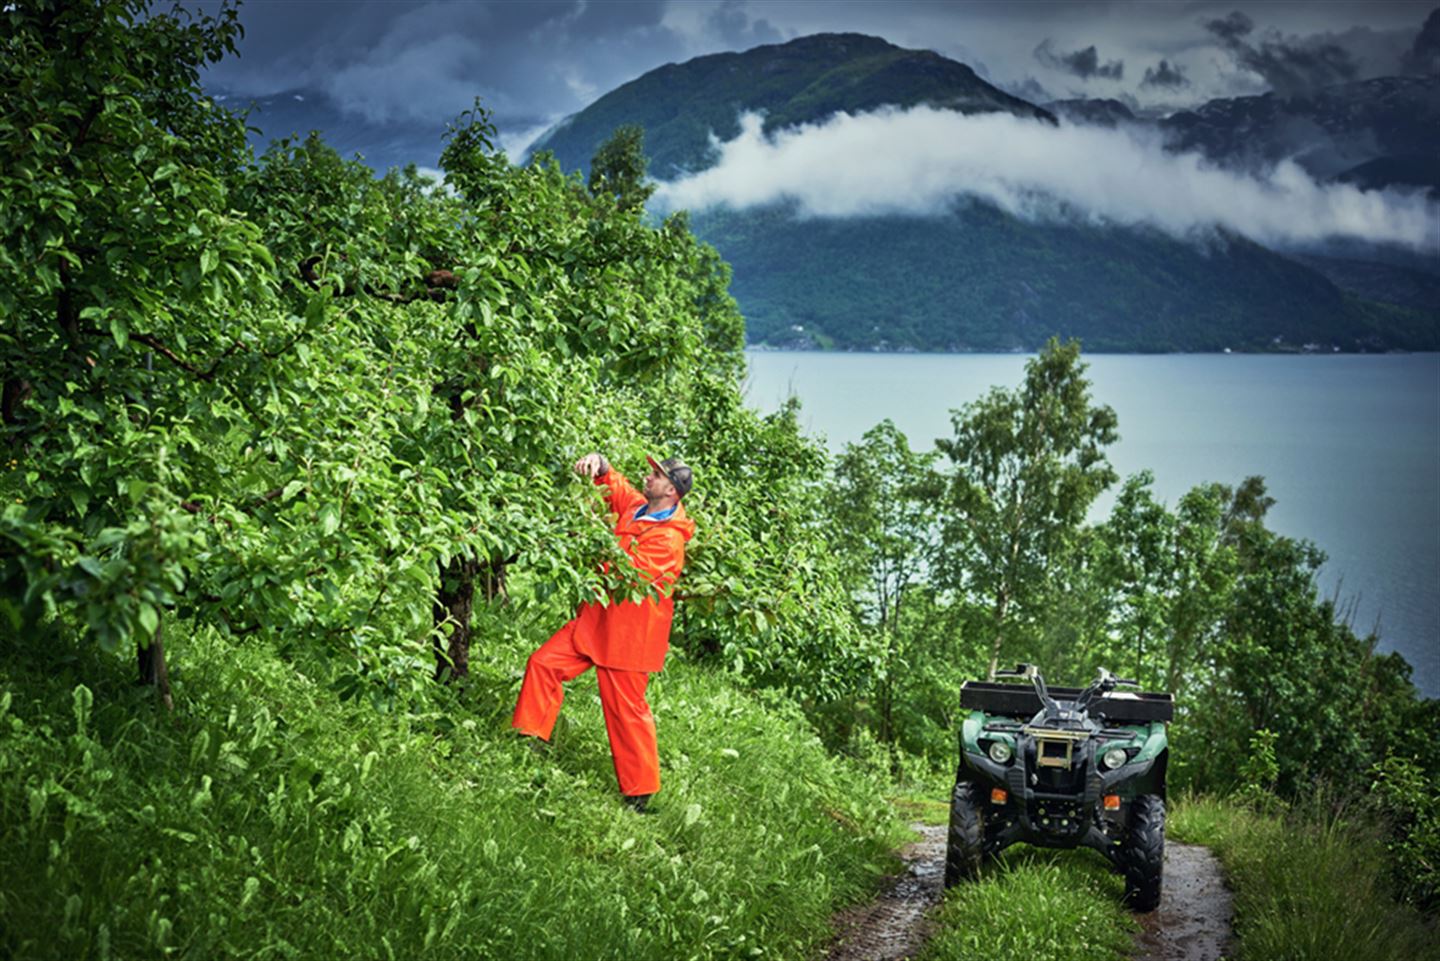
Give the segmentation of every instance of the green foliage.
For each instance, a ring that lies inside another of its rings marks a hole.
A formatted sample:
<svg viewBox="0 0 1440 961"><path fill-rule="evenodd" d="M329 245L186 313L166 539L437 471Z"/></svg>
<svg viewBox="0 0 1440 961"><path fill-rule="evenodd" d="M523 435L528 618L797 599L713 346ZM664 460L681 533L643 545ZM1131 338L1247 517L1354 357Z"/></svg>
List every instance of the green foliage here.
<svg viewBox="0 0 1440 961"><path fill-rule="evenodd" d="M879 739L887 745L897 740L895 709L897 684L914 669L909 645L924 638L905 628L910 621L909 599L921 591L927 562L933 550L936 528L931 507L941 488L938 476L931 471L934 454L922 455L912 451L904 435L888 419L865 433L860 444L850 444L838 460L828 513L834 525L829 541L845 568L874 659L868 693L874 697Z"/></svg>
<svg viewBox="0 0 1440 961"><path fill-rule="evenodd" d="M1237 784L1238 765L1255 730L1273 731L1278 774L1277 789L1282 798L1308 792L1316 779L1343 790L1363 787L1369 762L1382 756L1407 731L1431 722L1440 703L1418 699L1402 658L1375 653L1376 637L1360 637L1338 617L1333 601L1319 596L1315 574L1324 557L1313 545L1277 534L1263 525L1271 501L1260 478L1251 478L1228 495L1230 503L1221 522L1224 541L1234 553L1237 576L1216 638L1199 650L1186 684L1179 689L1193 723L1176 729L1175 752L1190 783L1219 791ZM1440 759L1427 755L1424 763L1434 766Z"/></svg>
<svg viewBox="0 0 1440 961"><path fill-rule="evenodd" d="M677 630L689 652L727 667L759 684L785 691L812 706L850 697L864 684L872 664L866 645L862 644L844 576L844 560L826 543L825 493L829 470L827 455L817 441L801 435L793 405L765 417L737 405L710 419L702 436L717 455L703 493L687 495L687 510L703 520L705 534L687 552L687 570L680 589L684 599ZM725 494L720 503L712 488Z"/></svg>
<svg viewBox="0 0 1440 961"><path fill-rule="evenodd" d="M0 903L0 954L17 957L334 957L667 957L806 956L829 937L829 911L862 895L883 864L895 828L874 785L828 757L793 707L740 694L721 677L678 662L651 689L662 730L663 791L654 817L637 817L617 803L594 680L573 684L555 750L537 758L504 729L525 657L549 627L549 609L485 624L493 655L477 673L474 697L461 700L437 685L404 712L385 714L334 699L321 672L277 656L269 644L231 642L208 630L183 641L191 666L177 673L177 710L168 723L155 724L118 666L91 649L31 640L0 655L0 853L6 884Z"/></svg>
<svg viewBox="0 0 1440 961"><path fill-rule="evenodd" d="M1350 810L1334 810L1324 798L1314 798L1281 814L1259 812L1250 807L1207 797L1185 799L1172 810L1168 828L1174 838L1211 847L1221 860L1235 897L1235 923L1239 958L1290 961L1327 961L1334 958L1440 958L1429 924L1412 908L1394 903L1387 854L1377 829Z"/></svg>
<svg viewBox="0 0 1440 961"><path fill-rule="evenodd" d="M1022 961L1039 957L1080 957L1122 961L1132 955L1137 924L1121 901L1124 883L1099 856L1085 850L1040 852L1011 849L977 879L950 889L937 915L942 928L921 956L928 961L945 961L976 958Z"/></svg>
<svg viewBox="0 0 1440 961"><path fill-rule="evenodd" d="M1375 653L1376 639L1357 636L1317 591L1315 574L1323 556L1310 544L1274 533L1264 523L1273 501L1258 476L1234 486L1203 484L1184 495L1173 508L1156 500L1148 471L1126 480L1107 519L1087 524L1087 508L1112 475L1103 453L1116 429L1112 411L1090 400L1076 349L1053 345L1030 366L1020 391L1000 389L955 416L956 436L939 444L950 463L935 473L924 456L900 449L884 424L848 453L831 502L833 541L851 562L848 579L867 633L881 639L871 685L816 713L829 739L863 754L856 724L945 770L955 764L956 692L963 681L982 676L997 663L997 641L1006 659L1039 663L1052 683L1085 683L1101 665L1177 698L1169 776L1171 783L1227 792L1256 781L1257 797L1286 799L1311 790L1317 780L1345 792L1366 787L1368 765L1434 722L1440 702L1418 699L1403 658ZM904 572L905 603L882 636L873 632L884 582L868 578ZM938 548L918 570L877 547L903 525L906 544L929 541ZM922 489L939 478L947 492L938 506ZM1417 762L1427 771L1440 770L1440 758L1429 750ZM1266 771L1245 773L1265 747ZM1264 746L1251 743L1261 730L1270 732Z"/></svg>
<svg viewBox="0 0 1440 961"><path fill-rule="evenodd" d="M684 216L649 226L625 180L621 197L597 196L549 162L514 169L496 149L488 113L478 105L452 124L442 158L449 190L440 190L410 170L377 177L314 138L278 141L256 160L245 146L243 121L202 98L197 71L229 50L238 25L228 7L216 18L147 13L140 3L107 3L58 12L43 4L8 7L7 76L29 99L1 134L15 158L0 186L5 228L5 438L24 463L26 484L0 515L0 605L24 626L73 610L102 646L145 645L171 616L326 653L346 668L337 689L393 702L424 683L429 645L442 675L467 672L471 598L498 604L516 576L540 596L578 600L646 591L607 533L597 492L565 469L578 451L603 447L622 468L658 446L684 453L701 478L692 512L715 545L695 544L694 646L757 678L793 677L797 659L830 673L828 652L847 637L849 609L812 517L823 453L782 419L764 425L741 401L743 321L728 293L729 267L690 233ZM638 137L617 139L612 173L644 173ZM95 86L92 56L115 60L115 83Z"/></svg>
<svg viewBox="0 0 1440 961"><path fill-rule="evenodd" d="M642 208L655 188L645 183L647 161L644 152L644 129L635 123L619 126L599 148L591 162L587 187L593 195L612 197L619 209L628 211Z"/></svg>
<svg viewBox="0 0 1440 961"><path fill-rule="evenodd" d="M1251 736L1247 750L1239 766L1241 786L1237 796L1242 800L1256 807L1263 808L1275 802L1275 790L1279 775L1279 767L1276 757L1277 736L1274 732L1262 728Z"/></svg>
<svg viewBox="0 0 1440 961"><path fill-rule="evenodd" d="M1440 775L1432 770L1428 772L1412 759L1396 754L1391 754L1373 768L1374 779L1368 800L1390 828L1386 845L1392 860L1394 884L1404 898L1425 909L1433 909L1440 900Z"/></svg>
<svg viewBox="0 0 1440 961"><path fill-rule="evenodd" d="M938 576L941 586L990 608L988 675L993 678L1007 639L1013 644L1014 624L1034 619L1049 576L1063 564L1073 536L1093 500L1116 479L1102 449L1116 439L1116 416L1109 406L1092 406L1077 343L1063 345L1052 339L1037 358L1027 363L1025 383L1017 393L996 387L985 397L952 414L956 436L936 442L951 463Z"/></svg>

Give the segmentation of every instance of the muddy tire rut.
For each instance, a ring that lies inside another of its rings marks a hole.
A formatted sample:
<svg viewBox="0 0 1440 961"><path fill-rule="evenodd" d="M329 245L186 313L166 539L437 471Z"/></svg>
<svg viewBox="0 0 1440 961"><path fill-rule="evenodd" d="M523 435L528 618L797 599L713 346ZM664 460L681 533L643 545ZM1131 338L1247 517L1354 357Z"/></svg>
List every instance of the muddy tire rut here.
<svg viewBox="0 0 1440 961"><path fill-rule="evenodd" d="M1138 917L1144 929L1137 939L1136 961L1219 961L1233 956L1234 948L1232 937L1233 898L1225 883L1218 859L1205 847L1167 840L1161 902L1156 911Z"/></svg>
<svg viewBox="0 0 1440 961"><path fill-rule="evenodd" d="M876 899L841 912L832 920L837 933L826 956L827 961L900 961L919 954L936 929L928 914L942 899L946 826L917 824L911 825L922 837L901 849L902 871L889 879ZM1137 917L1143 928L1136 940L1135 961L1219 961L1233 956L1232 924L1233 901L1217 859L1205 848L1167 840L1161 905L1154 911Z"/></svg>
<svg viewBox="0 0 1440 961"><path fill-rule="evenodd" d="M916 955L933 934L933 924L927 916L930 909L942 900L946 826L917 824L910 826L921 835L920 839L905 846L899 853L905 870L887 881L881 893L871 902L848 909L833 920L837 934L826 961L896 961Z"/></svg>

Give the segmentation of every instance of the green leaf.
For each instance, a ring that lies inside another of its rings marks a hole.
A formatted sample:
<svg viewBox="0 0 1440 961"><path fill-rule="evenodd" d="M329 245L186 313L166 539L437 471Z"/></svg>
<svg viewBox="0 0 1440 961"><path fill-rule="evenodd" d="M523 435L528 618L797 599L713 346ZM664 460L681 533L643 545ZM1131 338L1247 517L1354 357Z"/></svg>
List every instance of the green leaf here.
<svg viewBox="0 0 1440 961"><path fill-rule="evenodd" d="M138 615L139 622L145 633L153 637L158 627L159 619L157 610L150 603L141 602L139 606Z"/></svg>
<svg viewBox="0 0 1440 961"><path fill-rule="evenodd" d="M216 268L218 261L218 252L213 248L207 248L201 252L200 260L201 272L202 276L208 274Z"/></svg>
<svg viewBox="0 0 1440 961"><path fill-rule="evenodd" d="M129 326L124 316L118 313L111 316L110 329L117 346L123 349L128 345L129 333Z"/></svg>
<svg viewBox="0 0 1440 961"><path fill-rule="evenodd" d="M323 534L327 536L334 534L340 525L340 516L338 511L334 505L330 504L326 504L322 509L320 513L321 526Z"/></svg>

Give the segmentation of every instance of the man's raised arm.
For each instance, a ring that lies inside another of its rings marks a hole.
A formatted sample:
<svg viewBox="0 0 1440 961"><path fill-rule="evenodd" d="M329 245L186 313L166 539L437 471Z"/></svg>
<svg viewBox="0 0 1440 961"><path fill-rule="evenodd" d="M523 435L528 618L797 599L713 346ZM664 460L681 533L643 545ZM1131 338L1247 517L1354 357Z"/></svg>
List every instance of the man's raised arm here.
<svg viewBox="0 0 1440 961"><path fill-rule="evenodd" d="M575 464L574 470L582 476L591 477L595 483L607 486L607 496L612 512L620 514L637 506L645 500L644 495L637 491L621 473L613 470L607 458L598 452L592 452L580 458Z"/></svg>

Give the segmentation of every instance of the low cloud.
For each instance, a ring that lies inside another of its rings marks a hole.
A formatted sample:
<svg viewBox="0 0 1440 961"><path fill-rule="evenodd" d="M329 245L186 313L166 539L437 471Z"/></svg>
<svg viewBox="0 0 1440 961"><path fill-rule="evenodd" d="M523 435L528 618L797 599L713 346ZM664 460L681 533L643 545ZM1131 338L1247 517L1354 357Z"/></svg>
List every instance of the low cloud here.
<svg viewBox="0 0 1440 961"><path fill-rule="evenodd" d="M552 119L535 124L531 124L512 130L500 130L498 137L498 145L512 163L521 163L526 157L531 147L538 138L555 124L556 120Z"/></svg>
<svg viewBox="0 0 1440 961"><path fill-rule="evenodd" d="M958 199L976 198L1027 220L1153 227L1182 239L1202 238L1219 227L1277 246L1301 245L1338 237L1404 245L1418 249L1433 248L1436 205L1414 195L1390 191L1366 193L1346 184L1318 184L1293 162L1284 161L1262 176L1218 169L1195 153L1169 154L1153 135L1130 129L1044 124L1004 114L965 115L926 107L853 115L839 114L820 124L787 129L766 137L758 114L743 115L741 136L719 146L720 163L704 172L659 185L653 203L664 209L741 208L791 202L804 216L837 217L892 214L930 216L946 214Z"/></svg>
<svg viewBox="0 0 1440 961"><path fill-rule="evenodd" d="M1048 38L1035 48L1034 55L1040 62L1052 68L1072 74L1084 80L1094 78L1118 80L1123 78L1124 65L1122 61L1116 59L1102 65L1096 46L1092 45L1070 53L1055 53L1051 42Z"/></svg>
<svg viewBox="0 0 1440 961"><path fill-rule="evenodd" d="M1157 87L1175 90L1188 86L1190 82L1178 64L1172 66L1167 59L1162 59L1155 67L1146 69L1141 87Z"/></svg>

